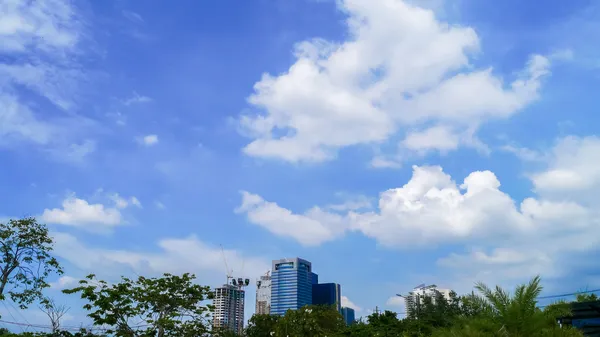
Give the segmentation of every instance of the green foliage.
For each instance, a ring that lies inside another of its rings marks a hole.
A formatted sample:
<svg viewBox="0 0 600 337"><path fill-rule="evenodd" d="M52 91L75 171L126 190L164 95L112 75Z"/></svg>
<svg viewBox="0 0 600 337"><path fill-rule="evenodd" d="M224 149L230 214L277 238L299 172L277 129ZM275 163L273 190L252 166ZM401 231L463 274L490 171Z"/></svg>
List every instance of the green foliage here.
<svg viewBox="0 0 600 337"><path fill-rule="evenodd" d="M345 324L341 315L337 310L332 307L326 306L307 306L297 310L288 310L285 315L279 318L271 336L276 337L320 337L331 336L339 332L344 328Z"/></svg>
<svg viewBox="0 0 600 337"><path fill-rule="evenodd" d="M246 333L246 337L315 336L344 337L509 337L583 337L580 331L569 328L560 328L556 318L570 315L570 303L558 302L548 306L542 310L537 307L537 298L541 291L540 278L536 277L527 284L518 286L512 295L500 287L490 288L480 283L475 286L480 294L473 293L460 297L452 292L447 300L440 292L432 296L423 296L408 318L398 319L396 313L388 311L373 313L364 322L360 321L347 327L342 325L338 312L329 308L306 307L296 311L289 311L282 317L263 315L252 317Z"/></svg>
<svg viewBox="0 0 600 337"><path fill-rule="evenodd" d="M97 326L107 326L112 327L106 333L126 337L148 336L165 337L195 337L206 333L210 330L208 322L212 305L203 305L204 301L213 298L209 287L201 286L193 283L195 276L187 273L180 276L165 274L160 278L148 278L141 276L135 280L123 277L119 283L111 284L101 280L96 280L95 275L89 275L86 280L81 280L78 287L62 291L68 294L79 293L81 297L89 302L83 308L91 312L88 315Z"/></svg>
<svg viewBox="0 0 600 337"><path fill-rule="evenodd" d="M35 218L25 218L18 220L10 220L6 223L0 223L0 300L4 300L7 295L23 309L33 302L43 298L42 293L43 289L49 287L47 277L53 273L62 274L62 269L56 259L50 255L53 248L53 240L50 236L46 226L37 222Z"/></svg>
<svg viewBox="0 0 600 337"><path fill-rule="evenodd" d="M25 332L17 334L15 333L11 333L6 329L0 329L0 336L13 337L106 337L106 335L99 335L83 330L79 332L72 333L67 331L62 331L54 333L47 333Z"/></svg>
<svg viewBox="0 0 600 337"><path fill-rule="evenodd" d="M579 302L583 302L596 301L598 300L598 296L595 294L587 294L581 293L576 295L576 301Z"/></svg>
<svg viewBox="0 0 600 337"><path fill-rule="evenodd" d="M279 316L271 315L253 315L249 321L247 327L245 331L245 336L250 337L271 337L270 333L274 331L277 324L279 320Z"/></svg>
<svg viewBox="0 0 600 337"><path fill-rule="evenodd" d="M518 286L513 295L498 286L492 289L481 283L476 284L476 288L481 294L481 298L473 294L464 300L467 305L462 315L451 327L435 331L432 336L460 336L471 337L486 336L535 337L558 336L582 336L579 331L558 327L557 318L568 315L570 310L568 304L560 302L549 306L542 310L537 307L537 298L542 290L539 277L535 277L529 283Z"/></svg>

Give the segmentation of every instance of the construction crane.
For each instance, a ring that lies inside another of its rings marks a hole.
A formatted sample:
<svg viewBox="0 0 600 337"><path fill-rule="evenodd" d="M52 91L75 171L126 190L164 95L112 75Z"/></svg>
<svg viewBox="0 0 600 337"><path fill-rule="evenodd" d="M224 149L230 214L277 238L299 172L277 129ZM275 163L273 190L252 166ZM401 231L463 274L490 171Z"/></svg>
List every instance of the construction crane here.
<svg viewBox="0 0 600 337"><path fill-rule="evenodd" d="M233 275L233 270L230 270L228 266L226 257L223 246L221 245L220 245L224 262L226 270L226 277L227 279L226 284L230 284L230 280L233 279L232 273Z"/></svg>
<svg viewBox="0 0 600 337"><path fill-rule="evenodd" d="M227 280L226 284L230 284L241 289L248 286L250 282L251 281L247 278L237 278L233 277L233 270L228 267L227 261L223 246L221 245L220 244L226 270L226 274ZM242 263L242 271L243 273L244 260Z"/></svg>

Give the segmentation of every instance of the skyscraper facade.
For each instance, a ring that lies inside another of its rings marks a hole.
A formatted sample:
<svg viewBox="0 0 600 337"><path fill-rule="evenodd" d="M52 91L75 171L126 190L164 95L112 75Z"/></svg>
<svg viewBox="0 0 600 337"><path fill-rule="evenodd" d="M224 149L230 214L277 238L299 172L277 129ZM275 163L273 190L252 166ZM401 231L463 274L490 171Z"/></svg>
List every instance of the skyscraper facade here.
<svg viewBox="0 0 600 337"><path fill-rule="evenodd" d="M240 335L242 334L244 326L244 312L245 292L241 287L227 284L215 289L215 296L213 302L215 309L213 316L213 329L228 329Z"/></svg>
<svg viewBox="0 0 600 337"><path fill-rule="evenodd" d="M311 281L313 285L316 284L318 284L319 279L318 274L317 274L313 272L311 272Z"/></svg>
<svg viewBox="0 0 600 337"><path fill-rule="evenodd" d="M342 307L341 310L342 315L346 325L350 325L354 323L355 321L355 313L354 309L346 307Z"/></svg>
<svg viewBox="0 0 600 337"><path fill-rule="evenodd" d="M341 312L341 285L334 283L325 283L321 284L312 284L312 304L317 305L325 305L334 306L338 312Z"/></svg>
<svg viewBox="0 0 600 337"><path fill-rule="evenodd" d="M313 279L312 266L310 262L300 258L287 258L272 261L271 296L271 314L278 315L283 315L288 310L296 310L304 306L312 304L312 285Z"/></svg>
<svg viewBox="0 0 600 337"><path fill-rule="evenodd" d="M267 274L260 277L260 278L257 282L256 301L255 314L270 314L271 310L271 296L272 288L271 290L272 279L269 271Z"/></svg>

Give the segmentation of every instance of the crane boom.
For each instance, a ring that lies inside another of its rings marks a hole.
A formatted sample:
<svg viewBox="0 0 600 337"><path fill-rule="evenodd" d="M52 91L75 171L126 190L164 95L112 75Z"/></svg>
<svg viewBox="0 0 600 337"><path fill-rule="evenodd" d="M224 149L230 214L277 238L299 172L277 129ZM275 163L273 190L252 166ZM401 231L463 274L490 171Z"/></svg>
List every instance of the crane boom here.
<svg viewBox="0 0 600 337"><path fill-rule="evenodd" d="M233 278L232 275L233 271L229 269L227 262L227 261L223 246L221 245L220 244L223 258L226 269L227 284L229 284L229 280Z"/></svg>

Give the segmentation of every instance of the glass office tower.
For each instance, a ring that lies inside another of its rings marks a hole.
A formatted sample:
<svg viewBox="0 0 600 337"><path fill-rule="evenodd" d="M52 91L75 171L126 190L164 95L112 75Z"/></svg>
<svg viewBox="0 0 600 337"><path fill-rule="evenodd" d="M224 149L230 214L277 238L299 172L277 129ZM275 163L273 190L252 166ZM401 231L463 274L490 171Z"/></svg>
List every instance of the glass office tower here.
<svg viewBox="0 0 600 337"><path fill-rule="evenodd" d="M338 312L341 312L341 285L334 283L326 283L322 284L312 284L312 304L317 305L327 305L334 306Z"/></svg>
<svg viewBox="0 0 600 337"><path fill-rule="evenodd" d="M355 321L355 313L354 309L346 307L342 307L341 312L342 310L342 315L346 324L346 325L350 325L354 323Z"/></svg>
<svg viewBox="0 0 600 337"><path fill-rule="evenodd" d="M288 310L296 310L312 303L312 285L313 279L312 266L310 262L300 258L286 258L288 259L275 260L272 262L271 283L271 314L278 315L283 315Z"/></svg>
<svg viewBox="0 0 600 337"><path fill-rule="evenodd" d="M312 284L315 285L313 284L317 284L319 283L318 280L318 274L317 274L313 272L311 272L311 276Z"/></svg>

